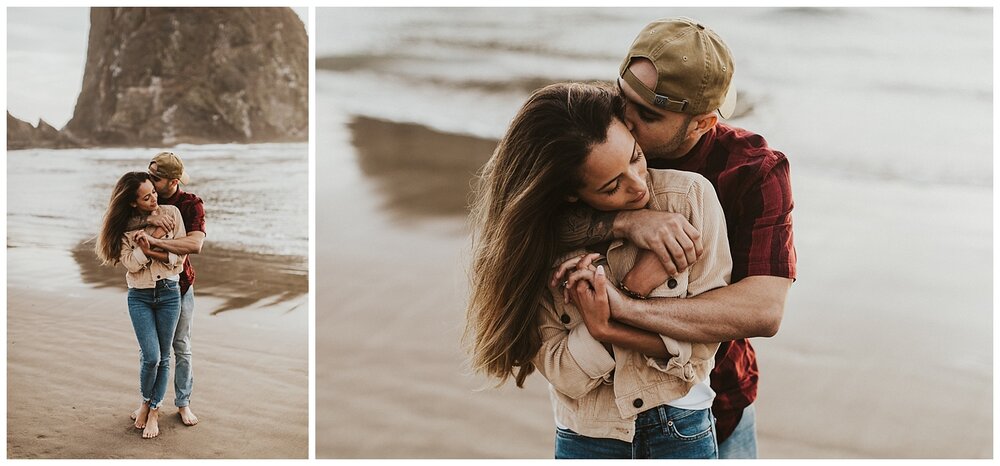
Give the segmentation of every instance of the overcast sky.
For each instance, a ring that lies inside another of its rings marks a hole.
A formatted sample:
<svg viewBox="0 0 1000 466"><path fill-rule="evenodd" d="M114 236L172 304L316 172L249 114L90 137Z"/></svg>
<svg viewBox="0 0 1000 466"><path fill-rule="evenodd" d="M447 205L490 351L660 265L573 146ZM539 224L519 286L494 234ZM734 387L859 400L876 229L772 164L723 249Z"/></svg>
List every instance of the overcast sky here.
<svg viewBox="0 0 1000 466"><path fill-rule="evenodd" d="M72 116L76 99L81 88L86 57L89 28L89 8L7 8L7 110L17 117L35 125L40 117L57 128L62 128ZM308 7L292 7L307 26Z"/></svg>

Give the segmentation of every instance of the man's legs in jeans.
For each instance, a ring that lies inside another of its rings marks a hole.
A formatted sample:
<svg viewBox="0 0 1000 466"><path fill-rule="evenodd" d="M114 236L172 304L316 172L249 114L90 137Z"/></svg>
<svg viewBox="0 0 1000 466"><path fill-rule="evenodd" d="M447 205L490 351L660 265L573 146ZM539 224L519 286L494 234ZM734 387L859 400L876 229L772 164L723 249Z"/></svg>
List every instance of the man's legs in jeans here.
<svg viewBox="0 0 1000 466"><path fill-rule="evenodd" d="M191 333L194 311L194 288L192 284L181 298L181 310L172 346L175 358L175 376L174 380L175 396L175 404L184 424L189 425L194 425L198 423L198 419L191 410L189 406L193 383L191 343Z"/></svg>
<svg viewBox="0 0 1000 466"><path fill-rule="evenodd" d="M719 459L757 459L757 441L755 415L755 408L753 403L744 409L741 419L731 436L719 445Z"/></svg>

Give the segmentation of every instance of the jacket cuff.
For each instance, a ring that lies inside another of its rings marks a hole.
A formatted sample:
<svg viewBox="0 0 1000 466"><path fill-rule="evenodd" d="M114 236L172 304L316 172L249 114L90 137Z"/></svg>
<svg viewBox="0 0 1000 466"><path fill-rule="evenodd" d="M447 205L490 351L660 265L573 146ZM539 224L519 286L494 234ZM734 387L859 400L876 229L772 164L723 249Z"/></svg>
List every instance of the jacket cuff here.
<svg viewBox="0 0 1000 466"><path fill-rule="evenodd" d="M606 348L590 334L585 325L581 324L570 330L567 343L568 350L582 370L592 379L606 377L615 367L615 361L608 352Z"/></svg>
<svg viewBox="0 0 1000 466"><path fill-rule="evenodd" d="M674 358L681 356L682 358L682 352L681 343L674 339L670 337L659 335L661 339L664 343L666 349Z"/></svg>
<svg viewBox="0 0 1000 466"><path fill-rule="evenodd" d="M691 343L684 342L680 342L670 337L660 335L661 339L664 343L666 348L672 357L668 359L656 358L647 358L647 365L655 369L677 377L687 382L692 382L697 379L696 362L692 360L693 347Z"/></svg>
<svg viewBox="0 0 1000 466"><path fill-rule="evenodd" d="M134 259L140 264L144 267L148 264L149 260L145 255L140 248L134 248L132 254Z"/></svg>
<svg viewBox="0 0 1000 466"><path fill-rule="evenodd" d="M660 358L647 358L647 365L657 370L676 377L686 382L693 382L697 381L698 377L697 371L694 363L690 361L684 363L680 362L675 358L664 360Z"/></svg>
<svg viewBox="0 0 1000 466"><path fill-rule="evenodd" d="M176 266L178 261L178 255L171 252L168 252L168 264L172 267Z"/></svg>

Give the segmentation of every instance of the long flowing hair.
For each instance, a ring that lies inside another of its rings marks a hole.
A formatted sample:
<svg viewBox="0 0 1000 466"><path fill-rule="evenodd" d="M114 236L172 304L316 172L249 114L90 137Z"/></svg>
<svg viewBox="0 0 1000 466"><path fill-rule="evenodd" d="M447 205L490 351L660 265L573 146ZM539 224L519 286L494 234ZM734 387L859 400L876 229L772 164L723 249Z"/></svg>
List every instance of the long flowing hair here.
<svg viewBox="0 0 1000 466"><path fill-rule="evenodd" d="M142 172L127 172L119 179L114 188L106 211L103 218L103 222L95 244L95 253L102 261L102 265L115 265L119 263L121 250L121 238L127 230L130 218L138 214L137 209L131 205L137 198L137 191L140 185L146 181L151 179L148 173Z"/></svg>
<svg viewBox="0 0 1000 466"><path fill-rule="evenodd" d="M517 113L479 177L471 219L473 227L471 286L464 340L471 354L471 369L497 379L500 386L512 376L519 388L535 368L533 360L542 345L538 325L538 311L550 270L559 253L556 218L581 185L579 170L593 147L604 142L613 119L622 119L624 105L617 92L606 86L574 83L550 85L533 93Z"/></svg>

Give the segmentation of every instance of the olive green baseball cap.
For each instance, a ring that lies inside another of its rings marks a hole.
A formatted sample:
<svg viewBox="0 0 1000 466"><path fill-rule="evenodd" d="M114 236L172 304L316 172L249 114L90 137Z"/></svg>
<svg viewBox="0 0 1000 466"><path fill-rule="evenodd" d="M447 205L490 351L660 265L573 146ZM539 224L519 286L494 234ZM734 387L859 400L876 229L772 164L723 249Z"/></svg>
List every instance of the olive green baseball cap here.
<svg viewBox="0 0 1000 466"><path fill-rule="evenodd" d="M654 107L675 112L697 115L717 110L723 118L729 118L735 109L736 97L735 87L732 82L734 65L730 50L716 33L696 20L683 17L655 20L643 28L634 41L620 68L619 76L646 102ZM646 58L652 62L657 72L657 84L651 89L642 83L629 69L630 62L639 58Z"/></svg>
<svg viewBox="0 0 1000 466"><path fill-rule="evenodd" d="M177 179L183 184L188 184L191 180L185 171L183 162L178 156L171 152L161 152L153 157L148 166L149 173L160 178L173 179Z"/></svg>

